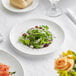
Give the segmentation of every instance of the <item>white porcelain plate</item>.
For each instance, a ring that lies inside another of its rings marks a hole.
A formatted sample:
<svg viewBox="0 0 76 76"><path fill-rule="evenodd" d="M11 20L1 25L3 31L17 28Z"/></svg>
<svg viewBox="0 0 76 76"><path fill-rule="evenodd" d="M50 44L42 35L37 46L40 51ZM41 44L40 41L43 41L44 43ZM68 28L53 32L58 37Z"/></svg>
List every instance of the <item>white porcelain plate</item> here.
<svg viewBox="0 0 76 76"><path fill-rule="evenodd" d="M11 76L24 76L24 73L22 67L18 61L12 56L6 52L5 52L1 50L0 51L0 63L5 64L9 66L10 66L10 70L8 71L13 72L17 72L13 75Z"/></svg>
<svg viewBox="0 0 76 76"><path fill-rule="evenodd" d="M29 6L26 8L22 9L18 9L10 5L10 0L2 0L2 3L5 8L13 12L18 12L16 13L23 12L27 12L32 10L37 7L37 6L39 2L39 0L33 0L33 3Z"/></svg>
<svg viewBox="0 0 76 76"><path fill-rule="evenodd" d="M53 52L59 48L60 48L61 44L63 43L64 39L65 35L64 37L64 32L62 28L58 25L56 23L52 22L48 19L44 18L46 19L42 18L30 18L32 19L28 19L23 22L23 23L18 25L13 28L10 34L10 40L13 46L20 52L32 55L41 55L48 54ZM27 47L29 46L24 45L18 41L19 37L28 30L28 29L33 27L36 26L37 24L38 26L41 25L48 25L49 27L49 31L52 32L53 36L57 38L53 38L53 42L54 43L50 44L50 46L45 48L39 49L34 49Z"/></svg>

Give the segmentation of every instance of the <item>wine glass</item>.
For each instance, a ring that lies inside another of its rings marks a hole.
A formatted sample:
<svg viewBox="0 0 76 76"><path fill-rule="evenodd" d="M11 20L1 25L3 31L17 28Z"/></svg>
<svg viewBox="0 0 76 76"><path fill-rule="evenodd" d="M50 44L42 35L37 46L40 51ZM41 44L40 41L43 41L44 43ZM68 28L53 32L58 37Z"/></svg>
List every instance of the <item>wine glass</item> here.
<svg viewBox="0 0 76 76"><path fill-rule="evenodd" d="M50 8L47 10L47 15L51 17L56 17L62 14L62 10L59 8L57 4L60 0L49 0L51 4Z"/></svg>

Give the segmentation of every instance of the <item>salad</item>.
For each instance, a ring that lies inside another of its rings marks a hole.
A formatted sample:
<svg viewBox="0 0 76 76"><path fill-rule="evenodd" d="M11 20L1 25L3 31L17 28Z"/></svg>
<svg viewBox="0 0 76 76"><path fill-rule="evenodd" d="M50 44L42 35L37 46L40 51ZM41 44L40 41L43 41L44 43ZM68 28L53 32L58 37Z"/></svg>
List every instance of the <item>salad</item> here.
<svg viewBox="0 0 76 76"><path fill-rule="evenodd" d="M9 72L9 68L11 68L7 65L0 63L0 76L11 76L17 72Z"/></svg>
<svg viewBox="0 0 76 76"><path fill-rule="evenodd" d="M57 59L56 58L55 64L55 68L57 71L59 75L60 76L76 76L76 53L71 50L69 50L65 53L63 52L61 56Z"/></svg>
<svg viewBox="0 0 76 76"><path fill-rule="evenodd" d="M25 45L29 46L29 47L37 49L38 48L48 47L52 42L53 41L53 37L51 32L49 31L49 27L46 25L42 25L40 26L36 26L27 30L27 32L22 34L23 35L19 38L19 42L20 42Z"/></svg>

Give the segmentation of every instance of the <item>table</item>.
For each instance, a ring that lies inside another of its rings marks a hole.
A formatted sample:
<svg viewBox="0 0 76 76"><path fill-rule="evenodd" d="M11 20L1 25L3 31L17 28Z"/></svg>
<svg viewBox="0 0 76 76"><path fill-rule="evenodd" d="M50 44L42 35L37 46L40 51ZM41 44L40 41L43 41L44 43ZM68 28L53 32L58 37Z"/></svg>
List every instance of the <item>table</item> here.
<svg viewBox="0 0 76 76"><path fill-rule="evenodd" d="M51 54L44 56L37 57L33 56L25 55L27 56L22 56L21 54L17 53L15 48L11 45L9 38L9 36L10 32L13 27L14 26L19 24L25 20L26 19L33 16L42 16L42 17L46 15L44 13L45 11L49 6L50 5L48 1L49 0L40 0L40 3L36 9L27 13L20 13L22 14L13 13L7 10L2 6L1 1L0 2L0 32L2 32L2 35L3 33L5 40L4 38L4 42L0 43L0 49L4 50L4 51L8 52L18 59L18 60L21 64L24 70L24 76L49 76L53 75L51 76L56 76L54 72L53 70L52 72L53 66L52 67L53 63L53 62L55 58L55 57L63 51L65 51L69 49L71 49L75 51L76 51L76 28L75 24L73 24L69 18L64 14L61 16L54 18L49 18L53 21L60 25L61 25L61 26L65 32L65 40L62 46L59 50L60 51L57 51L51 55ZM71 7L74 11L74 9L73 6L74 8L73 4L74 2L75 4L76 0L73 0L73 3L72 0L70 0L70 3L69 0L65 1L67 0L64 0L60 2L60 6L63 8L69 7L70 9L69 5L72 4L72 7ZM66 5L65 6L65 7L62 6Z"/></svg>

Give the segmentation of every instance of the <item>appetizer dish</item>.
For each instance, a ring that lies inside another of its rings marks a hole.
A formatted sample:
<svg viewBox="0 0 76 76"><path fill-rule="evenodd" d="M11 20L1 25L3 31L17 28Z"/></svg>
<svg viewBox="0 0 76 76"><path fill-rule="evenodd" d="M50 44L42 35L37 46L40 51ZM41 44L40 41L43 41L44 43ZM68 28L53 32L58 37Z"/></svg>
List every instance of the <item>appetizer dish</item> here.
<svg viewBox="0 0 76 76"><path fill-rule="evenodd" d="M0 76L11 76L17 72L9 72L9 68L11 68L7 65L0 63Z"/></svg>
<svg viewBox="0 0 76 76"><path fill-rule="evenodd" d="M55 65L55 71L56 69L59 75L60 76L76 76L76 53L70 50L69 50L65 53L63 52L61 56L57 59L56 58Z"/></svg>
<svg viewBox="0 0 76 76"><path fill-rule="evenodd" d="M51 32L49 31L49 27L46 25L42 25L40 26L36 26L27 30L27 32L22 34L23 35L19 38L19 42L20 42L25 45L29 46L29 47L37 49L38 48L48 47L52 42L53 41L53 37Z"/></svg>
<svg viewBox="0 0 76 76"><path fill-rule="evenodd" d="M10 5L11 5L16 8L21 9L25 8L32 4L33 1L31 0L10 0Z"/></svg>

